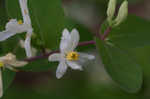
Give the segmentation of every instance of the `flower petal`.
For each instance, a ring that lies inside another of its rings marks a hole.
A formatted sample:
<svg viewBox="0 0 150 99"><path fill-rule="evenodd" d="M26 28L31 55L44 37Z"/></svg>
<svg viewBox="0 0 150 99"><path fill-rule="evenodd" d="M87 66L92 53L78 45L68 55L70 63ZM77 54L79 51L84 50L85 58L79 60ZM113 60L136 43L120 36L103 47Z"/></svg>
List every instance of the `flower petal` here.
<svg viewBox="0 0 150 99"><path fill-rule="evenodd" d="M31 20L29 14L29 12L27 4L27 0L19 0L21 10L23 18L25 24L31 25ZM31 27L31 26L30 25L30 27Z"/></svg>
<svg viewBox="0 0 150 99"><path fill-rule="evenodd" d="M83 70L81 65L80 65L75 62L71 61L67 61L68 66L75 70Z"/></svg>
<svg viewBox="0 0 150 99"><path fill-rule="evenodd" d="M3 41L17 34L16 32L5 31L1 31L3 32L0 32L0 41Z"/></svg>
<svg viewBox="0 0 150 99"><path fill-rule="evenodd" d="M25 42L25 47L24 45L27 57L31 57L32 56L31 45L30 45L32 33L33 29L32 31L31 20L29 14L29 12L27 4L27 0L19 0L20 5L21 9L24 22L24 24L26 24L28 28L27 31L27 36Z"/></svg>
<svg viewBox="0 0 150 99"><path fill-rule="evenodd" d="M9 66L10 65L14 67L22 67L28 64L28 62L22 61L16 61L18 60L9 62Z"/></svg>
<svg viewBox="0 0 150 99"><path fill-rule="evenodd" d="M67 45L71 47L70 49L73 50L76 48L79 42L80 37L79 34L78 30L77 29L73 29L71 33L71 39L69 44L71 45Z"/></svg>
<svg viewBox="0 0 150 99"><path fill-rule="evenodd" d="M2 70L0 68L0 99L3 95L3 87L2 74Z"/></svg>
<svg viewBox="0 0 150 99"><path fill-rule="evenodd" d="M11 53L9 53L4 56L0 57L0 61L1 61L5 64L10 65L12 67L21 67L27 64L27 62L23 61L19 61L17 60L15 55ZM7 67L6 65L5 67Z"/></svg>
<svg viewBox="0 0 150 99"><path fill-rule="evenodd" d="M57 54L53 54L49 56L48 60L51 61L60 61L61 57L61 54L55 53Z"/></svg>
<svg viewBox="0 0 150 99"><path fill-rule="evenodd" d="M95 59L95 56L94 55L90 55L85 53L79 53L79 58L83 58L82 59L84 58L90 60L91 60Z"/></svg>
<svg viewBox="0 0 150 99"><path fill-rule="evenodd" d="M26 25L22 24L18 24L17 20L16 19L12 19L7 23L5 28L7 29L1 32L0 33L0 41L6 40L7 39L12 36L17 35L15 34L26 32L28 28L27 27Z"/></svg>
<svg viewBox="0 0 150 99"><path fill-rule="evenodd" d="M56 73L56 77L59 79L64 75L67 69L67 63L66 65L65 61L60 61L60 62L57 68Z"/></svg>
<svg viewBox="0 0 150 99"><path fill-rule="evenodd" d="M5 29L6 27L6 31L13 33L19 33L26 32L28 28L27 25L23 24L18 24L18 23L16 19L12 19L7 23Z"/></svg>
<svg viewBox="0 0 150 99"><path fill-rule="evenodd" d="M73 29L70 35L70 40L69 38L66 44L67 44L65 51L66 52L70 52L74 50L77 46L79 41L79 37L80 39L78 31L75 29Z"/></svg>
<svg viewBox="0 0 150 99"><path fill-rule="evenodd" d="M72 30L71 34L68 33L70 32L66 29L64 29L62 38L60 46L61 53L62 52L66 53L74 50L78 44L79 40L80 36L79 38L79 34L77 30L75 29Z"/></svg>
<svg viewBox="0 0 150 99"><path fill-rule="evenodd" d="M60 51L63 52L67 50L66 48L68 47L68 43L69 43L71 37L69 32L68 29L64 29L63 34L61 40L60 47Z"/></svg>
<svg viewBox="0 0 150 99"><path fill-rule="evenodd" d="M0 57L0 61L1 61L5 64L7 64L11 62L11 61L15 61L16 60L16 56L14 54L10 53L9 53L4 56Z"/></svg>
<svg viewBox="0 0 150 99"><path fill-rule="evenodd" d="M79 60L74 62L77 62L75 63L85 66L91 61L88 60L92 60L96 58L95 57L94 55L91 55L84 53L77 52L79 53Z"/></svg>
<svg viewBox="0 0 150 99"><path fill-rule="evenodd" d="M5 65L5 69L6 68L12 71L17 72L19 71L10 65Z"/></svg>
<svg viewBox="0 0 150 99"><path fill-rule="evenodd" d="M32 57L31 44L30 45L31 41L31 36L32 34L31 33L27 33L26 40L25 41L25 45L24 45L27 57Z"/></svg>

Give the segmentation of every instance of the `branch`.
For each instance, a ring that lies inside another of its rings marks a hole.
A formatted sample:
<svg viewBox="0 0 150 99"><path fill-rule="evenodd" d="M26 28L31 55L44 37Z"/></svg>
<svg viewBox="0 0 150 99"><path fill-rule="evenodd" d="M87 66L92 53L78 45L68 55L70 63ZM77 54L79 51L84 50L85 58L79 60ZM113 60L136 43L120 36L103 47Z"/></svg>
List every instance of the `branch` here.
<svg viewBox="0 0 150 99"><path fill-rule="evenodd" d="M110 32L112 29L111 27L108 27L104 33L101 38L101 40L105 40L108 36Z"/></svg>
<svg viewBox="0 0 150 99"><path fill-rule="evenodd" d="M57 51L52 51L48 53L47 53L37 56L25 59L23 60L29 62L35 61L39 59L43 59L46 58L52 54L57 53L59 53L59 50L55 50ZM93 41L89 41L81 42L77 45L80 46L93 45L95 44L95 41L91 40Z"/></svg>

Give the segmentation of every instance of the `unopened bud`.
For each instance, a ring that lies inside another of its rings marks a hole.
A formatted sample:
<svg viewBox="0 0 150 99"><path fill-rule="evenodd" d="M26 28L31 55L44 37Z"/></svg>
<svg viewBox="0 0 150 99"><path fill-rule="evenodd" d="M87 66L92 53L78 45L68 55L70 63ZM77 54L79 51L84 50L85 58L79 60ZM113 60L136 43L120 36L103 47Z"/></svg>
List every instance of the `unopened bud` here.
<svg viewBox="0 0 150 99"><path fill-rule="evenodd" d="M110 25L112 22L112 18L114 17L116 6L116 0L109 0L107 11L107 20L109 23Z"/></svg>
<svg viewBox="0 0 150 99"><path fill-rule="evenodd" d="M115 20L114 21L114 26L118 26L119 25L127 18L128 14L128 2L129 1L125 0L121 5L117 16Z"/></svg>

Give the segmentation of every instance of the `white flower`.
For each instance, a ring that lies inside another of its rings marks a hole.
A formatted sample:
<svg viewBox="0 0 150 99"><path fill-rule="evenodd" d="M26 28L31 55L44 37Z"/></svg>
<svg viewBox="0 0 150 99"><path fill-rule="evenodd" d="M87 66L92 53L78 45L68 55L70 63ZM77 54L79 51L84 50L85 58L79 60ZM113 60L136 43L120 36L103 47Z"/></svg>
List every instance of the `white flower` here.
<svg viewBox="0 0 150 99"><path fill-rule="evenodd" d="M18 71L14 68L17 67L22 67L28 63L23 61L19 61L15 58L17 57L11 53L8 53L6 56L0 57L0 97L4 96L3 95L3 87L2 74L2 69L4 68L5 70L5 68L9 69L13 71Z"/></svg>
<svg viewBox="0 0 150 99"><path fill-rule="evenodd" d="M28 9L27 4L27 0L19 0L20 5L22 13L23 19L23 23L21 20L17 21L16 19L12 19L6 24L5 29L4 31L0 32L0 41L3 41L9 38L10 37L20 33L27 32L25 43L24 47L25 45L25 48L27 57L31 57L32 56L30 44L31 40L32 33L33 31L31 23L31 19L30 18Z"/></svg>
<svg viewBox="0 0 150 99"><path fill-rule="evenodd" d="M61 62L59 64L56 72L56 76L58 79L62 77L66 71L68 67L69 67L75 70L82 70L82 65L80 65L86 61L84 60L91 60L95 58L93 55L89 55L84 53L80 53L76 51L75 50L75 49L77 46L79 42L79 34L77 30L75 29L74 28L70 34L69 31L66 29L64 29L63 34L61 39L60 48L60 53L53 54L49 56L49 61L57 61Z"/></svg>

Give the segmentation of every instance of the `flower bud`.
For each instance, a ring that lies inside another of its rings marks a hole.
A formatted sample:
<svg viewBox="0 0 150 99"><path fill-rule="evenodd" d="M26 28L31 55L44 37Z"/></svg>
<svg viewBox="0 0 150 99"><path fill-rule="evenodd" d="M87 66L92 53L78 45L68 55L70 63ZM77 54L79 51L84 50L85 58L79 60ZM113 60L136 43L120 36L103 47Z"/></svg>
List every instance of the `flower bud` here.
<svg viewBox="0 0 150 99"><path fill-rule="evenodd" d="M107 21L110 23L112 23L112 18L114 17L116 6L116 0L109 0L107 11Z"/></svg>
<svg viewBox="0 0 150 99"><path fill-rule="evenodd" d="M119 25L127 18L128 14L128 2L129 1L125 0L121 5L117 16L115 20L114 21L114 26L118 26Z"/></svg>

